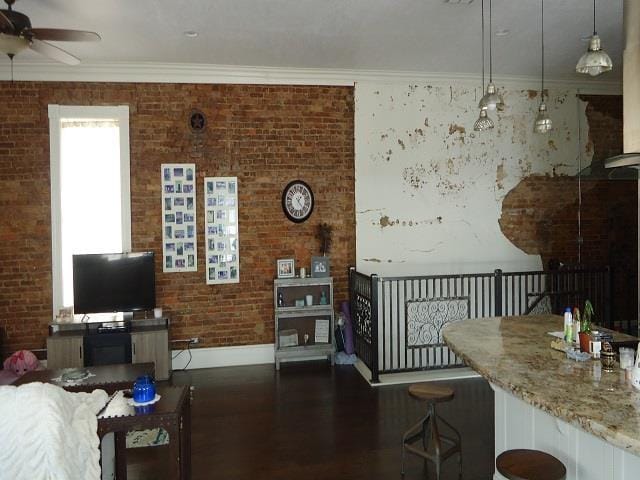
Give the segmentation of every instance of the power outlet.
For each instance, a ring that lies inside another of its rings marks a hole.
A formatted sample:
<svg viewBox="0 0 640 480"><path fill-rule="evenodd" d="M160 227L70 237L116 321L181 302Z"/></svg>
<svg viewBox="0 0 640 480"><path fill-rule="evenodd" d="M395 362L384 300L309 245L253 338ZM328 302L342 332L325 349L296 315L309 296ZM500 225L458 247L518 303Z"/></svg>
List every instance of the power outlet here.
<svg viewBox="0 0 640 480"><path fill-rule="evenodd" d="M199 337L193 337L189 339L189 343L192 344L198 344L200 341Z"/></svg>

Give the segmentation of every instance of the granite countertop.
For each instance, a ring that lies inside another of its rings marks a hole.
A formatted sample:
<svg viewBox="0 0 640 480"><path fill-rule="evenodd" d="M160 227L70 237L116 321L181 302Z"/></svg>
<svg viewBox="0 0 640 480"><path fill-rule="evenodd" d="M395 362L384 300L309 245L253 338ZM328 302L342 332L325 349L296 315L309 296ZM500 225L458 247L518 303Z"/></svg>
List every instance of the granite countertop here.
<svg viewBox="0 0 640 480"><path fill-rule="evenodd" d="M640 393L624 380L624 373L617 364L613 372L602 371L599 359L582 362L567 359L565 353L550 349L550 342L555 339L546 332L561 331L563 327L562 317L553 315L473 319L448 325L443 332L444 339L448 346L472 368L493 384L560 419L585 430L624 450L640 455ZM634 339L626 335L616 334L613 341L622 341Z"/></svg>

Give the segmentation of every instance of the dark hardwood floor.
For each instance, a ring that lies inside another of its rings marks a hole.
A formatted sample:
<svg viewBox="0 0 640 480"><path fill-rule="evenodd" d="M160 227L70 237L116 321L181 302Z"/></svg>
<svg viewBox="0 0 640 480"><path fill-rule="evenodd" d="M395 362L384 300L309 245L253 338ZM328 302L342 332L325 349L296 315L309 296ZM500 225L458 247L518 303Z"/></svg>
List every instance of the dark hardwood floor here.
<svg viewBox="0 0 640 480"><path fill-rule="evenodd" d="M403 432L424 414L424 405L408 396L406 385L371 388L351 366L337 366L332 369L325 363L306 362L295 364L284 364L278 373L272 365L194 370L174 373L172 383L195 386L192 408L192 479L263 479L312 479L343 480L400 479L400 441ZM438 406L439 413L461 432L463 441L464 480L484 480L492 478L494 458L494 435L493 392L482 378L446 382L457 390L454 400ZM164 479L166 447L128 450L129 479ZM407 454L406 480L425 479L422 460ZM444 463L443 480L458 478L457 462L455 458ZM429 468L427 478L435 478L434 468Z"/></svg>

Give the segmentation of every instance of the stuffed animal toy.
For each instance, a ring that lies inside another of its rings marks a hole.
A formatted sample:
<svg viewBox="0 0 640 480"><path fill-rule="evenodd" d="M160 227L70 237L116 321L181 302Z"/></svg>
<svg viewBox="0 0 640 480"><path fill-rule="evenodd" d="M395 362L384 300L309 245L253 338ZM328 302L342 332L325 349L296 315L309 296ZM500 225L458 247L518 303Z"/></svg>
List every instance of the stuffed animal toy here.
<svg viewBox="0 0 640 480"><path fill-rule="evenodd" d="M14 353L3 362L4 369L12 372L18 376L22 376L26 372L38 369L40 364L35 354L27 350L21 350Z"/></svg>

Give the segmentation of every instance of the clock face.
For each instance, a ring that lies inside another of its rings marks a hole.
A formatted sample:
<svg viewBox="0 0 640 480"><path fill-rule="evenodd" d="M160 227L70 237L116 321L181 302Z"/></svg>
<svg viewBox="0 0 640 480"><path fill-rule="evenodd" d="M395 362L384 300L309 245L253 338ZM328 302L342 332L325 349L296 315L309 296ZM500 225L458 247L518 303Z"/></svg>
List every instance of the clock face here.
<svg viewBox="0 0 640 480"><path fill-rule="evenodd" d="M292 221L298 223L302 222L308 219L313 211L314 203L314 198L313 193L308 184L300 180L296 180L289 183L284 189L282 196L282 205L285 215Z"/></svg>

